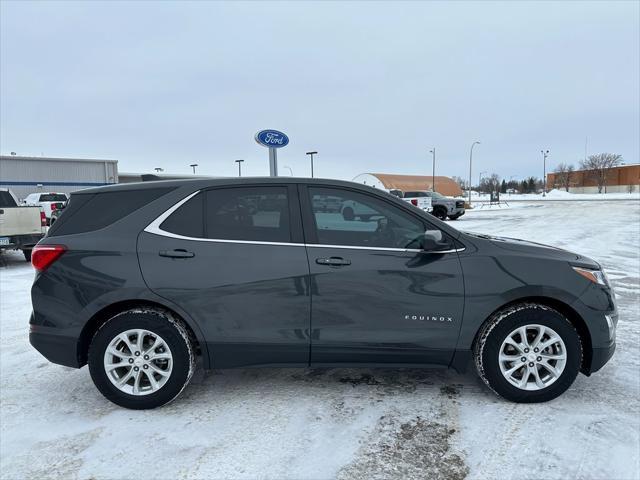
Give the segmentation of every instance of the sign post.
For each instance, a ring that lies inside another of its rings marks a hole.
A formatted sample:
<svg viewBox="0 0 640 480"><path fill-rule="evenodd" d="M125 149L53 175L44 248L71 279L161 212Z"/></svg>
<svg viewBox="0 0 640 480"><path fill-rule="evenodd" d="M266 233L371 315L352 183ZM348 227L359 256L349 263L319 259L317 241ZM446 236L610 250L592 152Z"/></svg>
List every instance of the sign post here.
<svg viewBox="0 0 640 480"><path fill-rule="evenodd" d="M274 177L278 176L277 155L277 149L288 145L289 139L286 134L275 130L263 130L256 133L254 137L257 143L269 149L269 162L270 176Z"/></svg>

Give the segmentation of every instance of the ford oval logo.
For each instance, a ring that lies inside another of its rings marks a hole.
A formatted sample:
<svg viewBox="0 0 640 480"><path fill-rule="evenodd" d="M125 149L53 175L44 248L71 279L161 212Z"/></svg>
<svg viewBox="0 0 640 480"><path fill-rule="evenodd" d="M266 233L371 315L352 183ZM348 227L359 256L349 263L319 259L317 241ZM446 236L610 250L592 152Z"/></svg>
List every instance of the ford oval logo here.
<svg viewBox="0 0 640 480"><path fill-rule="evenodd" d="M287 135L281 132L274 130L264 130L256 133L255 138L256 142L266 147L271 148L281 148L287 145L289 142Z"/></svg>

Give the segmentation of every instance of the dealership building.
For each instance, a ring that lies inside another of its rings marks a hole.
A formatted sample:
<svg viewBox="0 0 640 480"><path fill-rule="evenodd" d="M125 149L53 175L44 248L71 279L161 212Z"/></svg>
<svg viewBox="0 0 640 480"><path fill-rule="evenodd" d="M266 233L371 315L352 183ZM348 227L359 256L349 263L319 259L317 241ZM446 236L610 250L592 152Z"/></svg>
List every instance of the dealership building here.
<svg viewBox="0 0 640 480"><path fill-rule="evenodd" d="M12 155L2 155L0 159L0 188L9 188L20 199L24 199L29 193L44 192L69 193L80 189L118 183L118 160L35 157Z"/></svg>
<svg viewBox="0 0 640 480"><path fill-rule="evenodd" d="M630 164L610 168L607 172L605 188L604 186L601 192L614 193L627 193L640 190L640 164ZM596 180L589 170L576 170L571 173L569 180L569 192L574 193L598 193L598 185ZM564 189L557 173L549 173L547 176L547 184L548 188Z"/></svg>

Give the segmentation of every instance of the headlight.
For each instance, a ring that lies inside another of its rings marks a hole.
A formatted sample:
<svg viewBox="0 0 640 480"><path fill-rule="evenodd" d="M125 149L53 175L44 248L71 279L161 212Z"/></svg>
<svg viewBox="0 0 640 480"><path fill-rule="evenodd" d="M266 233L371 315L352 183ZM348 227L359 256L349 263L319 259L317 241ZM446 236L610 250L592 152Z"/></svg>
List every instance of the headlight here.
<svg viewBox="0 0 640 480"><path fill-rule="evenodd" d="M607 286L609 285L608 280L604 271L600 270L592 270L584 268L578 267L572 267L577 273L592 282L600 285Z"/></svg>

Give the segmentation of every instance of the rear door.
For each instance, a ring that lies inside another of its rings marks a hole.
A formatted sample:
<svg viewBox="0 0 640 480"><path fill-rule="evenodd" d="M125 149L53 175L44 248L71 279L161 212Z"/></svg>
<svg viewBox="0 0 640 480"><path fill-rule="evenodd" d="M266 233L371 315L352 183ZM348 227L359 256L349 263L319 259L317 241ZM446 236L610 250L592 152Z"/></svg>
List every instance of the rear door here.
<svg viewBox="0 0 640 480"><path fill-rule="evenodd" d="M150 289L184 309L201 327L207 342L213 366L217 368L250 365L281 364L307 365L309 360L309 324L310 320L309 267L303 241L297 191L294 186L264 184L218 188L199 191L172 208L141 233L138 245L140 263L144 277Z"/></svg>
<svg viewBox="0 0 640 480"><path fill-rule="evenodd" d="M376 195L350 189L319 186L300 187L312 283L312 364L360 363L365 364L448 364L453 355L462 318L464 299L463 276L457 252L462 245L407 209L399 207ZM426 229L443 236L440 245L424 251L421 246ZM333 210L326 210L325 205L334 205Z"/></svg>

